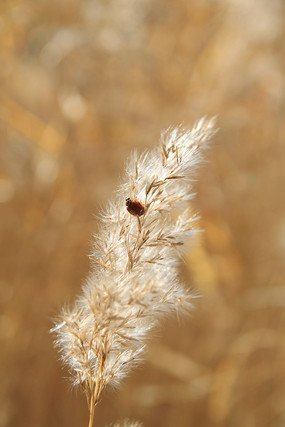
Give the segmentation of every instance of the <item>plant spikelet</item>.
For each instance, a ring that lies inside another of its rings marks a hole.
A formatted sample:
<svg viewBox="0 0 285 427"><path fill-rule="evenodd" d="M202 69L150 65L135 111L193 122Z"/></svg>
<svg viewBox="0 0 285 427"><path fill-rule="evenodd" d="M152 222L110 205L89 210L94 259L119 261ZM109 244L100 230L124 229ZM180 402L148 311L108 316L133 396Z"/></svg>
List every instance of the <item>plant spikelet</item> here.
<svg viewBox="0 0 285 427"><path fill-rule="evenodd" d="M181 308L188 310L191 305L191 296L179 282L177 267L180 256L196 234L195 223L196 217L189 208L189 201L193 198L192 183L196 168L202 158L202 151L213 133L213 122L201 119L192 130L185 131L179 127L162 134L160 147L149 154L133 155L127 167L125 180L101 217L100 233L94 237L94 243L91 256L92 270L83 287L82 292L71 309L63 310L59 320L53 330L57 336L57 343L64 361L73 376L74 385L80 385L86 394L90 413L96 404L103 389L109 384L118 385L128 372L141 361L149 334L161 317L172 313ZM127 197L144 205L144 214L140 216L132 216L126 209L124 201Z"/></svg>
<svg viewBox="0 0 285 427"><path fill-rule="evenodd" d="M108 427L143 427L143 424L139 422L135 421L131 421L127 419L121 422L113 424L112 424Z"/></svg>

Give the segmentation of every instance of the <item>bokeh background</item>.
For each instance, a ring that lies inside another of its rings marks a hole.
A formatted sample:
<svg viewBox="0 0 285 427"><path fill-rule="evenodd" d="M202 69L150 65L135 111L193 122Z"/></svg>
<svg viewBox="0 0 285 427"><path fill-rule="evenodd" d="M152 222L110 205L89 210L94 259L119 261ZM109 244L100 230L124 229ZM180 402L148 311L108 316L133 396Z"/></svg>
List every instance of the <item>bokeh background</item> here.
<svg viewBox="0 0 285 427"><path fill-rule="evenodd" d="M189 318L167 320L156 332L145 363L126 380L120 390L106 392L97 409L96 427L127 417L141 420L147 427L204 426L285 427L285 219L284 215L285 93L284 69L285 55L285 3L278 0L0 0L0 199L1 205L0 276L0 427L87 426L88 414L84 397L70 388L67 372L63 370L49 332L53 319L63 304L72 302L89 270L88 254L97 224L94 215L112 194L123 171L126 158L134 148L142 151L155 145L162 129L181 123L188 127L202 116L218 115L219 131L200 171L195 206L201 216L200 227L205 230L198 245L187 255L181 274L186 284L202 296L196 303L196 309Z"/></svg>

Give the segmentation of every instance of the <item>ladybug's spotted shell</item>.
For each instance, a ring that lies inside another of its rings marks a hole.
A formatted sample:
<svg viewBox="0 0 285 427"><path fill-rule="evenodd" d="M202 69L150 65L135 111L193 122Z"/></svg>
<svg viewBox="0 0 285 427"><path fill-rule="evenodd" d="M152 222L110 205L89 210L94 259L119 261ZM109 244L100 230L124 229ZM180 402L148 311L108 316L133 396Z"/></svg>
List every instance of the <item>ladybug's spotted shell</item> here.
<svg viewBox="0 0 285 427"><path fill-rule="evenodd" d="M140 216L144 214L145 213L145 209L143 205L139 202L137 201L133 201L129 198L127 198L126 201L126 205L128 212L132 215L136 216Z"/></svg>

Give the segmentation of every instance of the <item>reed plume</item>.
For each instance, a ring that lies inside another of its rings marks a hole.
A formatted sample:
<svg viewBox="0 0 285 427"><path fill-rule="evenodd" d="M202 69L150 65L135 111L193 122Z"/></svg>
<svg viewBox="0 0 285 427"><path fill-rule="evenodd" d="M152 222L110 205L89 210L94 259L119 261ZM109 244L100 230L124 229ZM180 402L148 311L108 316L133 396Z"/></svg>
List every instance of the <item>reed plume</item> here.
<svg viewBox="0 0 285 427"><path fill-rule="evenodd" d="M143 427L143 424L139 422L135 421L131 421L127 419L121 422L113 424L112 424L108 427Z"/></svg>
<svg viewBox="0 0 285 427"><path fill-rule="evenodd" d="M94 237L93 251L91 255L92 269L79 297L72 308L63 310L59 320L53 330L57 336L57 343L64 361L72 375L74 385L81 386L86 396L90 413L89 427L93 426L94 410L103 389L109 384L118 385L130 370L141 361L145 349L147 337L160 318L179 309L188 310L191 306L191 295L180 283L177 270L178 259L196 233L195 226L196 216L191 213L189 202L194 195L192 191L192 182L195 170L201 159L201 152L213 133L213 122L201 119L192 130L187 131L177 128L162 134L160 148L140 156L134 153L127 167L125 181L110 202L101 218L101 232ZM138 214L127 210L123 203L127 197L132 201L138 201L143 211Z"/></svg>

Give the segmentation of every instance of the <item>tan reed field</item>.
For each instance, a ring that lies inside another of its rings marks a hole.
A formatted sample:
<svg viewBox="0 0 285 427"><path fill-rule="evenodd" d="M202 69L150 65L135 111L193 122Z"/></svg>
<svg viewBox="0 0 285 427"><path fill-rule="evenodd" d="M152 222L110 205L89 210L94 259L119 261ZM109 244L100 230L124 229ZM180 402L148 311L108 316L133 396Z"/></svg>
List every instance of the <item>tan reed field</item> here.
<svg viewBox="0 0 285 427"><path fill-rule="evenodd" d="M125 198L137 199L145 207L144 193L113 192L123 180L126 161L134 150L140 155L155 150L162 130L180 125L187 130L202 117L216 116L217 133L191 183L191 193L198 193L190 204L197 216L196 229L203 230L178 261L175 283L183 283L184 293L201 297L190 300L194 307L189 316L182 314L163 318L150 333L142 363L121 382L119 388L106 387L101 394L95 411L94 426L106 426L135 420L147 427L199 426L206 427L282 427L285 422L284 272L285 230L284 112L284 2L261 0L128 0L2 0L0 4L0 251L1 257L0 280L0 427L88 426L89 416L85 396L72 385L68 368L63 367L50 330L63 307L73 310L101 248L92 247L103 226L98 218L108 205L115 206L118 218L130 226L135 240L153 211L138 217L130 215L125 206ZM180 213L173 210L173 221ZM118 212L118 199L123 208Z"/></svg>

